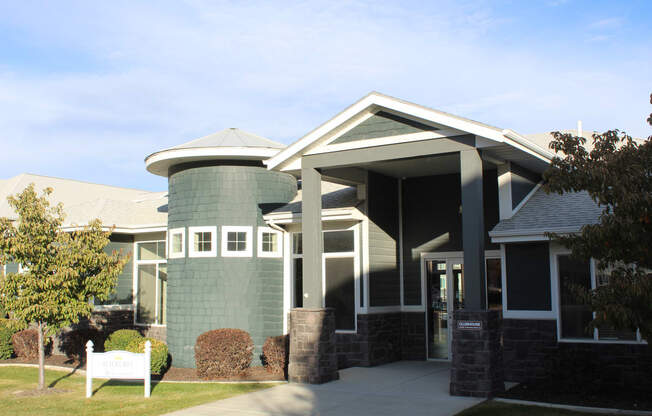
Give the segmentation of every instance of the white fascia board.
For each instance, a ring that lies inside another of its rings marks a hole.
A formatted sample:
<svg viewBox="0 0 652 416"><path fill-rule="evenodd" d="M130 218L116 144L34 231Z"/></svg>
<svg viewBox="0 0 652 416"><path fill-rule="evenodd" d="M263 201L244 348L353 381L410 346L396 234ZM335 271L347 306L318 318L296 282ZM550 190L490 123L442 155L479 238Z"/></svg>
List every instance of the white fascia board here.
<svg viewBox="0 0 652 416"><path fill-rule="evenodd" d="M345 220L361 220L365 217L355 208L343 209L326 209L322 210L322 221ZM266 222L272 222L276 224L280 224L301 223L302 214L300 213L280 212L282 213L275 213L264 215L263 218Z"/></svg>
<svg viewBox="0 0 652 416"><path fill-rule="evenodd" d="M270 158L278 153L280 149L261 147L200 147L198 148L167 149L151 154L145 159L146 169L150 172L158 175L167 176L167 169L170 165L180 163L184 161L216 160L223 159L258 160Z"/></svg>
<svg viewBox="0 0 652 416"><path fill-rule="evenodd" d="M528 140L528 139L509 129L504 129L502 132L503 136L507 138L506 143L514 147L538 158L543 161L549 163L555 155Z"/></svg>
<svg viewBox="0 0 652 416"><path fill-rule="evenodd" d="M549 241L549 239L544 233L571 234L580 232L580 227L574 226L572 227L562 227L551 229L539 229L521 230L497 231L491 231L488 233L493 243L508 243L517 242L540 241Z"/></svg>

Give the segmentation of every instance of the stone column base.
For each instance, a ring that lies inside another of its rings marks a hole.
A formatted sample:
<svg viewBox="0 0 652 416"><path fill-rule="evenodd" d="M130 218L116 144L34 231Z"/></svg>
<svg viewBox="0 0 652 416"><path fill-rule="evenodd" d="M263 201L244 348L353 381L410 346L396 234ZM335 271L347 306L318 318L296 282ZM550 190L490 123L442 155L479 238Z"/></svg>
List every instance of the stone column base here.
<svg viewBox="0 0 652 416"><path fill-rule="evenodd" d="M335 311L331 308L317 309L297 308L290 311L290 347L288 373L289 382L316 384L320 384L339 379L337 362L335 328Z"/></svg>
<svg viewBox="0 0 652 416"><path fill-rule="evenodd" d="M504 373L500 341L501 321L500 311L475 311L459 310L454 312L452 347L452 361L450 383L450 395L481 397L491 398L497 393L504 391Z"/></svg>

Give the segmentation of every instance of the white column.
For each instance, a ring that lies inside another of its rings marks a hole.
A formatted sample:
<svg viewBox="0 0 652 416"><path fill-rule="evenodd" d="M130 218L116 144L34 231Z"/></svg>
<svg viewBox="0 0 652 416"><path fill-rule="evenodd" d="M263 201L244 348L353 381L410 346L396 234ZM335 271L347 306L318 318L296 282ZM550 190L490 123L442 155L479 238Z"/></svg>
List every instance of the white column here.
<svg viewBox="0 0 652 416"><path fill-rule="evenodd" d="M501 220L511 218L512 214L512 191L511 187L512 183L511 178L511 166L510 162L508 162L497 166L498 183L499 207L499 219Z"/></svg>

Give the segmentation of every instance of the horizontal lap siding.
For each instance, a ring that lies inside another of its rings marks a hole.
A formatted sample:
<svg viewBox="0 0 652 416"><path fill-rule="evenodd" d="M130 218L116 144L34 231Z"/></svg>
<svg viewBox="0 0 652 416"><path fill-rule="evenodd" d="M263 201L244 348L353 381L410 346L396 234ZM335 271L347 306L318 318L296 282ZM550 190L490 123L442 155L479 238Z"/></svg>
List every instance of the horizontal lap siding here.
<svg viewBox="0 0 652 416"><path fill-rule="evenodd" d="M400 305L400 276L398 265L398 184L396 179L369 172L368 189L369 237L369 272L370 306L387 306Z"/></svg>

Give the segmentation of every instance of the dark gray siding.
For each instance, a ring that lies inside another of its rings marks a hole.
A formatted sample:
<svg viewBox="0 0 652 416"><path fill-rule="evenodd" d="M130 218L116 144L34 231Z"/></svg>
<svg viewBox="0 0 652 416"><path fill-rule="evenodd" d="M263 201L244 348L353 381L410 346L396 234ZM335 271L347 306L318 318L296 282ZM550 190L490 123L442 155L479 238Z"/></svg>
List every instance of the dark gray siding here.
<svg viewBox="0 0 652 416"><path fill-rule="evenodd" d="M169 176L169 207L168 218L169 228L197 226L217 226L217 257L168 259L168 326L167 339L174 365L181 367L194 367L194 347L197 336L206 331L221 328L240 328L250 333L256 347L254 357L257 362L265 337L282 334L283 324L283 263L281 258L257 258L256 253L256 227L265 225L261 213L260 204L287 203L296 195L296 180L290 175L250 166L205 166L175 172ZM253 226L253 256L248 258L222 257L220 251L221 228L225 225Z"/></svg>
<svg viewBox="0 0 652 416"><path fill-rule="evenodd" d="M119 275L115 293L112 294L107 301L102 302L102 304L124 304L131 305L133 300L133 241L133 236L124 234L112 234L110 237L110 242L107 246L104 251L110 253L121 250L123 255L131 254L129 262L125 265L121 274Z"/></svg>
<svg viewBox="0 0 652 416"><path fill-rule="evenodd" d="M511 165L511 179L512 183L511 187L512 191L512 208L515 208L536 185L541 180L541 176L522 167L513 163Z"/></svg>
<svg viewBox="0 0 652 416"><path fill-rule="evenodd" d="M421 299L421 281L420 258L421 253L432 252L462 251L461 185L459 173L406 179L403 183L403 215L404 301L406 305L419 304ZM484 170L483 175L483 188L485 236L485 249L496 249L500 246L491 243L487 233L498 223L498 196L496 170Z"/></svg>
<svg viewBox="0 0 652 416"><path fill-rule="evenodd" d="M399 234L398 211L398 180L369 171L368 184L369 249L369 278L370 306L385 306L400 305L400 275L398 267L398 244Z"/></svg>
<svg viewBox="0 0 652 416"><path fill-rule="evenodd" d="M340 137L330 144L335 144L344 143L368 139L420 132L438 130L434 127L430 126L407 119L385 112L379 112Z"/></svg>
<svg viewBox="0 0 652 416"><path fill-rule="evenodd" d="M506 276L507 306L509 310L551 310L550 271L549 244L545 243L511 244L506 244Z"/></svg>

